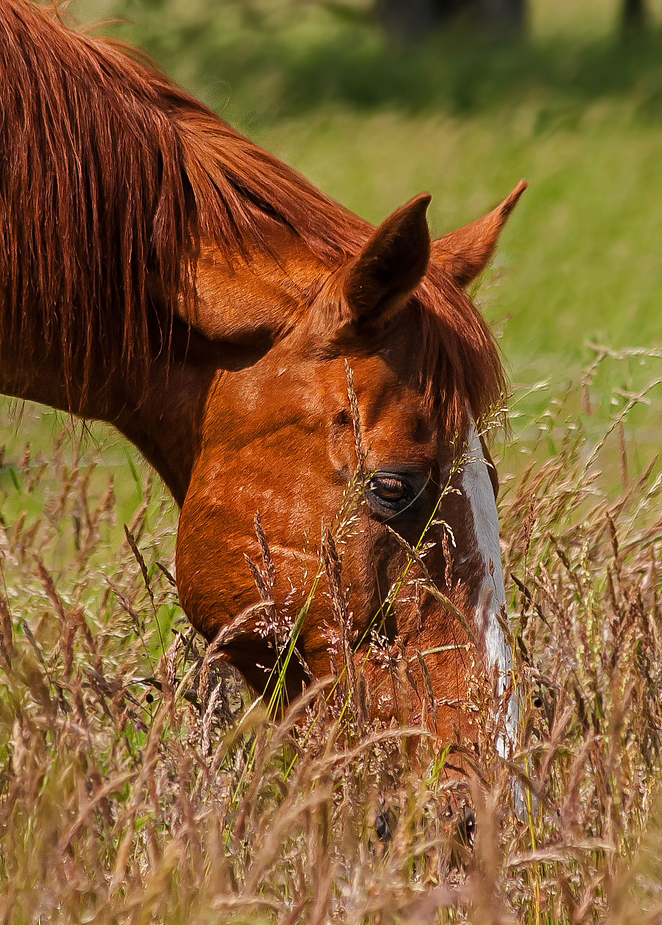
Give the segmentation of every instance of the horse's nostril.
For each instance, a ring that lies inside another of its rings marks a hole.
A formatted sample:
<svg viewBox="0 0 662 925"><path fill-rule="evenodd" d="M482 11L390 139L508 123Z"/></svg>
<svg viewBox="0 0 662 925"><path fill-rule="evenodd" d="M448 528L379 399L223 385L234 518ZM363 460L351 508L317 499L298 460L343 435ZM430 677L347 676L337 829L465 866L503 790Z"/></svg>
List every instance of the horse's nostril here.
<svg viewBox="0 0 662 925"><path fill-rule="evenodd" d="M470 849L473 849L475 836L475 812L469 807L465 805L457 825L457 837L460 844Z"/></svg>
<svg viewBox="0 0 662 925"><path fill-rule="evenodd" d="M465 805L455 816L453 832L451 841L450 860L451 867L457 869L466 869L472 862L476 826L474 810Z"/></svg>
<svg viewBox="0 0 662 925"><path fill-rule="evenodd" d="M375 820L375 831L378 838L381 842L386 843L390 842L393 836L396 824L396 820L395 813L390 809L385 809L378 811Z"/></svg>

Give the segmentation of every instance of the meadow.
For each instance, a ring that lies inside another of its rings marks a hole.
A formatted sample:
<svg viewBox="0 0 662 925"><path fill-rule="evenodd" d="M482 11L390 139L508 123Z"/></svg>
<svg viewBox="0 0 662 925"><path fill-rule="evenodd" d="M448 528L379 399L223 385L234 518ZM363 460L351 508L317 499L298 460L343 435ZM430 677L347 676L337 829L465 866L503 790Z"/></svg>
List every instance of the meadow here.
<svg viewBox="0 0 662 925"><path fill-rule="evenodd" d="M78 0L70 9L84 22L126 19L102 28L147 49L166 70L238 128L375 223L421 189L432 191L431 224L438 234L482 214L524 177L531 183L475 296L496 329L511 378L511 436L496 435L503 547L514 657L513 680L523 705L520 738L510 761L498 758L494 728L475 689L482 745L473 780L459 784L443 772L448 755L421 741L418 764L412 764L403 730L362 727L349 691L330 701L316 689L286 718L270 716L190 629L178 605L172 574L177 513L166 492L119 436L95 424L86 430L53 411L2 401L0 415L0 918L6 922L324 923L425 925L440 922L657 922L662 916L660 757L662 718L662 470L657 456L662 416L662 167L662 6L653 3L649 34L624 43L614 35L615 3L536 0L526 45L504 46L460 32L436 36L419 49L388 46L361 4L179 0ZM455 839L454 813L468 802L476 808L475 844L470 850Z"/></svg>

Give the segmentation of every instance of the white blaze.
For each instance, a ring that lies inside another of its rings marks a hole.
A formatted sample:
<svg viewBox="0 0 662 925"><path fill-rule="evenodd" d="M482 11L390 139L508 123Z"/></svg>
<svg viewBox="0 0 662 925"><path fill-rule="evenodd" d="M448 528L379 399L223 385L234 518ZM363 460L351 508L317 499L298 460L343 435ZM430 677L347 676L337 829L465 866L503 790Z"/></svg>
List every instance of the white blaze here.
<svg viewBox="0 0 662 925"><path fill-rule="evenodd" d="M482 584L479 592L476 619L476 627L484 641L487 660L491 668L496 667L498 672L498 696L502 695L509 681L512 661L510 649L497 616L506 615L504 582L499 541L499 523L494 493L481 443L473 422L471 422L467 440L468 456L462 471L462 489L470 504L478 552L484 564ZM505 737L500 737L496 747L504 757L509 750L509 744L514 744L519 714L516 699L512 697L509 706L506 721L507 732Z"/></svg>

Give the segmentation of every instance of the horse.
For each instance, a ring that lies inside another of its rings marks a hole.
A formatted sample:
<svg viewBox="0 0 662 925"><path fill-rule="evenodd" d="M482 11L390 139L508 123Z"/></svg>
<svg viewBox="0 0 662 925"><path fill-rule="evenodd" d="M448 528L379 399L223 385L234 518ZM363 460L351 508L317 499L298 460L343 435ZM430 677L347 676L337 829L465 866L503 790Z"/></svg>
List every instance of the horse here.
<svg viewBox="0 0 662 925"><path fill-rule="evenodd" d="M127 47L79 32L31 0L0 0L0 392L114 425L158 472L181 510L176 549L176 577L181 605L191 624L259 691L270 692L283 650L273 638L280 631L289 646L283 690L290 701L312 680L348 671L363 691L368 715L423 721L441 738L467 744L476 738L468 698L476 678L490 685L492 706L509 697L510 650L503 629L506 614L496 504L498 481L483 432L490 415L503 401L506 381L495 340L466 291L491 258L501 230L527 184L522 182L488 215L432 241L426 217L430 194L418 194L376 228L316 190L300 175L246 139Z"/></svg>

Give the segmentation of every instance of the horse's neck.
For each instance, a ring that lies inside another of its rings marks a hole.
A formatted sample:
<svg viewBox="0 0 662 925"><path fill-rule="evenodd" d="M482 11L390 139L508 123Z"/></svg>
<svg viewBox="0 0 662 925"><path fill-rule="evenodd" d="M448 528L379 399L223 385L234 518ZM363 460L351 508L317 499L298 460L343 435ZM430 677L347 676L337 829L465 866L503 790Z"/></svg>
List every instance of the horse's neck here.
<svg viewBox="0 0 662 925"><path fill-rule="evenodd" d="M260 337L274 339L299 321L308 303L312 285L324 278L328 272L296 235L266 215L259 229L260 241L244 255L230 260L209 244L203 244L197 264L196 277L197 300L193 306L180 306L181 314L199 333L212 342L255 344Z"/></svg>
<svg viewBox="0 0 662 925"><path fill-rule="evenodd" d="M138 386L133 385L126 371L120 371L99 383L92 375L84 391L65 379L61 364L53 353L36 351L29 362L23 361L18 369L5 362L0 370L0 393L10 396L41 403L86 419L99 420L112 424L137 447L164 480L179 505L183 503L197 449L200 426L207 391L216 371L212 364L195 362L166 364L163 360L152 364L147 382Z"/></svg>
<svg viewBox="0 0 662 925"><path fill-rule="evenodd" d="M247 259L230 266L209 247L203 247L197 273L197 288L200 296L190 317L182 308L181 319L176 319L171 353L152 362L146 382L136 385L124 369L111 374L92 370L84 388L76 384L76 376L67 378L58 348L32 343L28 360L12 358L3 350L0 365L0 393L23 399L34 401L87 418L109 422L128 438L159 473L179 505L183 503L203 431L208 392L225 371L249 366L297 321L306 280L310 283L313 257L302 245L294 246L288 234L289 241L275 240L273 254L260 249ZM189 321L190 329L180 321Z"/></svg>

